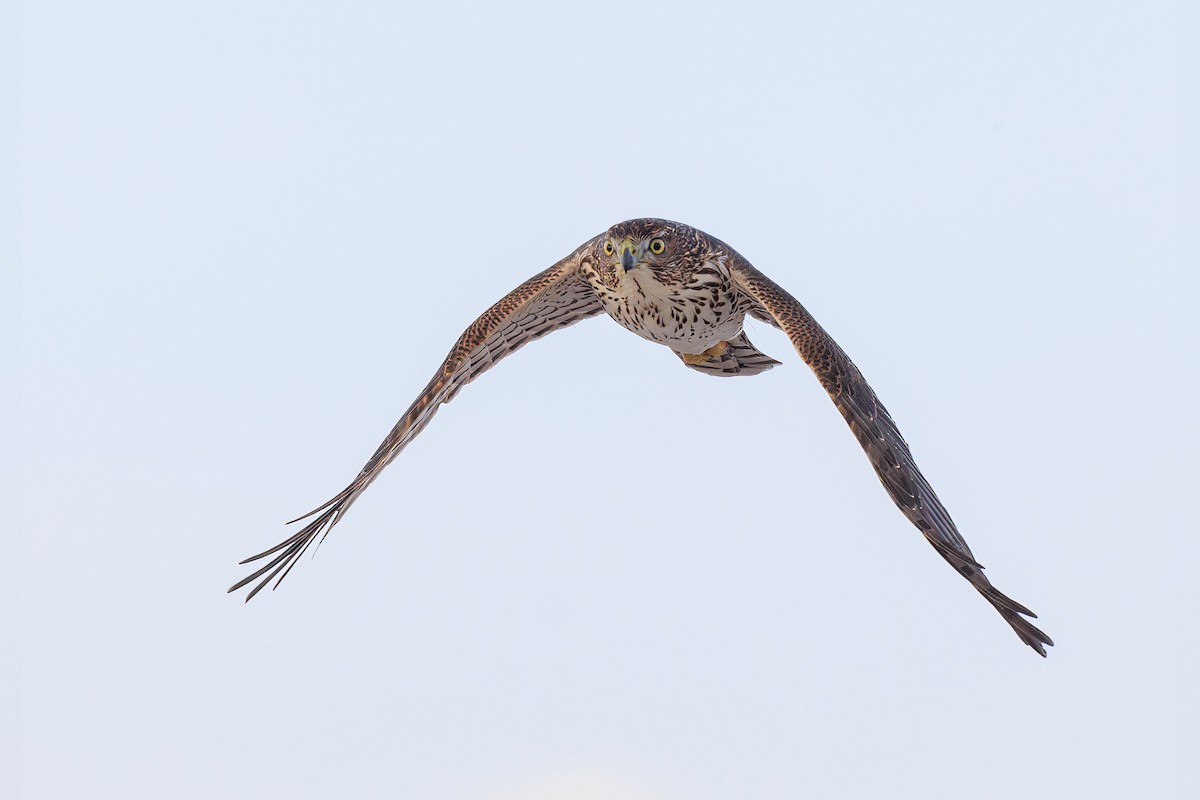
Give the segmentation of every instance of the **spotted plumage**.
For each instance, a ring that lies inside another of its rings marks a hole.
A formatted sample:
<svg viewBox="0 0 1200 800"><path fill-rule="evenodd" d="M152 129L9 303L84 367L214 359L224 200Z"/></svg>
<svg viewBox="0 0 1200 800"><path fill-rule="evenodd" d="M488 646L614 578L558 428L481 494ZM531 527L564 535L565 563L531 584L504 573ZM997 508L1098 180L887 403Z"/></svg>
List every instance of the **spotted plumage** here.
<svg viewBox="0 0 1200 800"><path fill-rule="evenodd" d="M294 521L309 520L301 530L274 547L241 562L270 558L266 564L230 588L230 592L254 583L247 601L274 579L277 587L312 542L322 540L375 478L429 422L440 405L450 401L462 387L531 340L602 312L646 340L667 346L691 369L713 376L750 376L781 363L755 349L742 330L747 314L782 330L819 380L851 428L892 500L933 547L994 606L1024 642L1044 657L1051 639L1027 620L1035 614L995 589L985 575L939 499L916 465L898 428L854 364L800 303L723 242L686 225L658 219L637 219L617 224L505 296L466 329L428 385L351 482L329 501Z"/></svg>

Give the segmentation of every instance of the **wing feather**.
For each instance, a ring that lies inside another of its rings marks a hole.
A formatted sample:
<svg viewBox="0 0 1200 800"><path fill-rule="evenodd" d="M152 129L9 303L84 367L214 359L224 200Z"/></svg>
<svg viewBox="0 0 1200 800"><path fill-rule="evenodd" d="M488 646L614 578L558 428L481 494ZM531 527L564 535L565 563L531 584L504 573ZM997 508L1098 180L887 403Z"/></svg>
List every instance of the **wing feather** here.
<svg viewBox="0 0 1200 800"><path fill-rule="evenodd" d="M936 493L918 468L905 441L892 418L850 358L795 298L730 249L729 267L736 287L749 304L749 314L785 331L802 359L809 365L845 419L866 454L890 497L935 549L993 605L1026 645L1045 657L1045 646L1054 642L1025 618L1037 616L996 589L989 581Z"/></svg>
<svg viewBox="0 0 1200 800"><path fill-rule="evenodd" d="M358 497L427 425L441 404L449 402L468 383L529 342L604 311L601 303L579 272L582 262L591 256L594 239L558 263L526 281L483 313L460 337L434 376L349 485L327 502L290 522L310 520L303 528L275 546L240 562L244 564L275 556L229 589L230 593L257 581L246 597L247 602L273 580L278 585L313 542L324 539Z"/></svg>

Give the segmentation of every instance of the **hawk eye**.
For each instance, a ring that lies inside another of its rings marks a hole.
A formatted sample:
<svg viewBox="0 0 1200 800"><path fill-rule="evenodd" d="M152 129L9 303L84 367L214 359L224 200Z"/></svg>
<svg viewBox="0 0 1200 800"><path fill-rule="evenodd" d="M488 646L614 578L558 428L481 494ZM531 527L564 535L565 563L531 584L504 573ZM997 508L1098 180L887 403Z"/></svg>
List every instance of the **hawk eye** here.
<svg viewBox="0 0 1200 800"><path fill-rule="evenodd" d="M605 242L603 248L605 255L612 255L614 251L614 246L611 240Z"/></svg>
<svg viewBox="0 0 1200 800"><path fill-rule="evenodd" d="M651 241L649 247L651 253L656 254L662 254L665 250L665 244L663 240L656 238Z"/></svg>

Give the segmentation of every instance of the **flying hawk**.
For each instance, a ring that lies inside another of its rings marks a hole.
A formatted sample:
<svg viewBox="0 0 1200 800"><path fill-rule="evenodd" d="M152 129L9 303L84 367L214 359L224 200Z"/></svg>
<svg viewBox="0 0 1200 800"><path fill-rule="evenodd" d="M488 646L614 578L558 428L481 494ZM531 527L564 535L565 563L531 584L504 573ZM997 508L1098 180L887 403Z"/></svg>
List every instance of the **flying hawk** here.
<svg viewBox="0 0 1200 800"><path fill-rule="evenodd" d="M273 556L266 564L230 588L231 592L255 582L247 601L274 579L279 584L314 540L323 539L386 466L426 427L441 404L449 402L465 385L528 342L602 312L639 336L670 348L688 368L713 376L751 376L781 363L757 350L742 329L747 314L785 332L847 421L892 500L935 549L992 604L1023 642L1044 657L1051 639L1025 618L1037 616L993 587L927 480L923 477L895 423L851 360L800 303L725 243L694 228L666 220L643 218L619 223L503 297L465 330L435 375L350 484L330 500L294 521L310 520L302 529L272 548L246 559L243 564Z"/></svg>

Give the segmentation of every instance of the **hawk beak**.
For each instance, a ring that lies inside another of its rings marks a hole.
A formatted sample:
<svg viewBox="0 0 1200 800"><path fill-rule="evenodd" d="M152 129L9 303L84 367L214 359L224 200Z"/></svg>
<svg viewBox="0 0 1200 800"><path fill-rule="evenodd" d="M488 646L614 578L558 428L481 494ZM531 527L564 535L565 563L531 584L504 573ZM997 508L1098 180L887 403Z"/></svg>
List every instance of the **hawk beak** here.
<svg viewBox="0 0 1200 800"><path fill-rule="evenodd" d="M621 258L622 267L627 271L633 268L637 263L634 253L635 245L632 239L627 238L620 243L619 250Z"/></svg>

